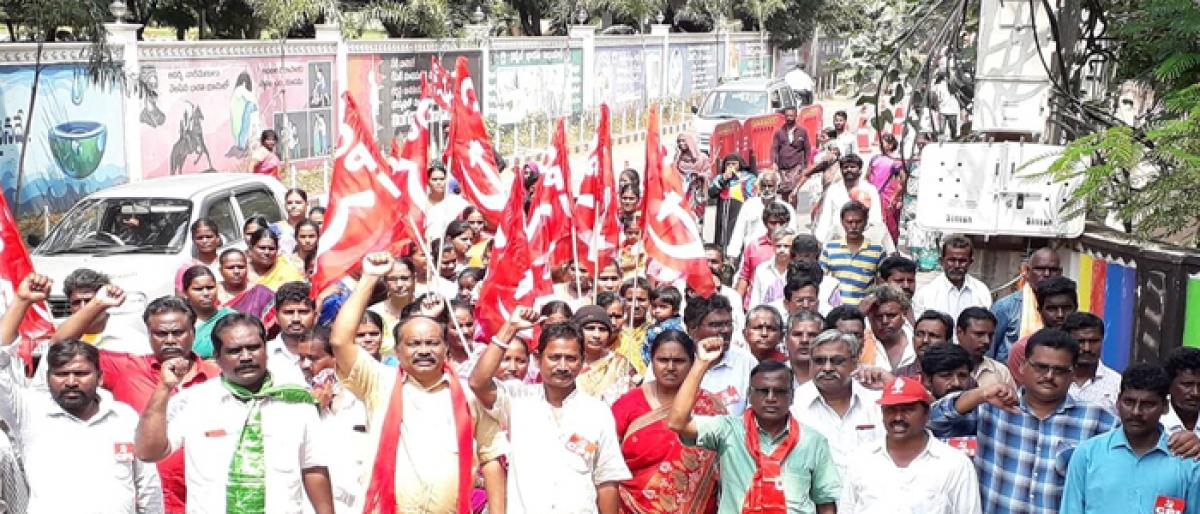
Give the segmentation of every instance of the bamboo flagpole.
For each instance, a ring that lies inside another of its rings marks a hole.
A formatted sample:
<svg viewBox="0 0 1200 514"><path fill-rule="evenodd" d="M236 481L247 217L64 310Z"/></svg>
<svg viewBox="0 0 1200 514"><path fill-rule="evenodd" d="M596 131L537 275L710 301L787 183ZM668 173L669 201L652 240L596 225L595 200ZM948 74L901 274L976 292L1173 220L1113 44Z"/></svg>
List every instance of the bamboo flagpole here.
<svg viewBox="0 0 1200 514"><path fill-rule="evenodd" d="M462 333L462 328L454 314L452 305L450 299L434 291L432 292L443 298L447 315L453 324L465 351L470 352L470 342L465 339ZM406 218L411 228L419 246L426 257L426 262L432 262L431 249L429 244L422 235L416 228L416 225L409 214ZM440 247L437 261L437 265L440 273L441 255L445 253ZM444 247L445 243L443 238L442 246ZM431 284L433 279L428 279Z"/></svg>

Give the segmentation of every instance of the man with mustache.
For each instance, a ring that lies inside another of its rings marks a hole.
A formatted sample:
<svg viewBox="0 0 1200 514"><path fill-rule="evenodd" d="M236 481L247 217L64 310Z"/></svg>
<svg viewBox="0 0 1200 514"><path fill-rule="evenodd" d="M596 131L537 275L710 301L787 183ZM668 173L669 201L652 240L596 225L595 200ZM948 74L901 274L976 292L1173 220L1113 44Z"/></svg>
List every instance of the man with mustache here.
<svg viewBox="0 0 1200 514"><path fill-rule="evenodd" d="M932 281L918 289L912 299L914 312L923 312L928 309L944 312L955 318L967 307L977 306L988 308L992 306L991 292L985 283L967 274L973 261L973 243L966 236L954 234L946 237L942 242L940 263L944 271Z"/></svg>
<svg viewBox="0 0 1200 514"><path fill-rule="evenodd" d="M1001 362L1006 362L1011 348L1019 339L1027 337L1044 326L1038 311L1034 292L1035 288L1041 281L1049 278L1062 276L1063 269L1057 252L1049 247L1042 247L1032 253L1022 264L1022 275L1023 283L1019 290L996 301L991 308L997 319L997 326L989 356Z"/></svg>
<svg viewBox="0 0 1200 514"><path fill-rule="evenodd" d="M382 364L355 342L355 335L376 285L394 268L393 257L385 252L368 255L362 262L362 277L334 320L330 338L338 381L365 404L370 437L373 463L366 470L365 496L354 502L357 509L366 512L424 512L447 513L468 510L475 471L482 466L490 500L493 505L504 503L503 476L498 459L502 454L496 437L499 427L463 385L447 360L448 350L444 327L429 317L418 315L401 322L395 330L396 352L400 362L400 370Z"/></svg>
<svg viewBox="0 0 1200 514"><path fill-rule="evenodd" d="M877 269L885 254L885 249L879 242L865 238L864 234L868 224L869 207L857 201L849 201L840 207L840 220L845 236L840 239L831 238L826 242L819 259L820 267L825 274L838 280L838 295L842 305L857 306L866 295L866 289L874 282Z"/></svg>
<svg viewBox="0 0 1200 514"><path fill-rule="evenodd" d="M1025 360L1021 368L1025 386L1017 392L1004 383L950 394L935 403L929 424L930 430L955 436L978 435L977 469L980 477L984 513L992 514L1056 512L1061 502L1064 476L1061 472L1078 444L1113 427L1117 419L1100 407L1074 398L1068 392L1079 348L1079 344L1061 329L1043 328L1029 338ZM1183 436L1176 434L1167 445L1175 455L1191 457L1197 454L1200 443L1194 434Z"/></svg>
<svg viewBox="0 0 1200 514"><path fill-rule="evenodd" d="M677 433L684 444L716 451L720 460L720 512L811 514L835 514L839 488L838 474L831 463L828 443L820 433L800 424L789 412L788 405L793 392L792 379L785 365L777 361L764 361L753 368L749 382L750 408L740 415L692 417L692 410L703 379L711 365L719 359L724 351L724 344L719 338L711 337L701 341L697 354L698 359L681 385L668 414L667 426Z"/></svg>
<svg viewBox="0 0 1200 514"><path fill-rule="evenodd" d="M317 322L317 313L314 300L310 297L310 287L307 283L297 281L283 284L276 291L275 307L277 319L281 331L278 337L268 342L268 365L276 383L284 383L301 385L306 383L300 368L300 358L297 348Z"/></svg>
<svg viewBox="0 0 1200 514"><path fill-rule="evenodd" d="M749 373L759 361L749 352L742 348L731 345L733 334L732 307L724 296L714 295L710 298L696 297L689 299L684 311L684 324L689 335L696 341L711 337L718 337L724 342L723 351L720 357L708 370L701 384L701 388L714 395L723 402L728 412L739 416L745 409L746 401L746 387L749 382Z"/></svg>
<svg viewBox="0 0 1200 514"><path fill-rule="evenodd" d="M189 512L265 512L291 514L303 512L302 502L307 498L316 514L332 514L334 510L324 447L319 442L319 420L312 396L300 385L276 385L267 369L266 332L258 318L242 313L231 313L218 321L212 331L214 352L222 377L175 393L187 367L183 357L172 357L161 364L161 381L149 401L138 426L135 451L138 458L151 462L159 461L182 448L185 456Z"/></svg>
<svg viewBox="0 0 1200 514"><path fill-rule="evenodd" d="M913 326L912 346L916 356L916 360L909 364L898 368L892 372L894 377L916 378L920 376L922 369L922 359L926 350L933 344L948 342L954 331L954 321L947 315L937 311L927 310L920 315Z"/></svg>
<svg viewBox="0 0 1200 514"><path fill-rule="evenodd" d="M889 512L932 514L977 514L981 513L978 480L973 464L967 456L934 437L926 428L933 398L918 380L898 378L885 385L880 403L886 435L883 440L873 442L857 450L847 466L838 511L845 513Z"/></svg>
<svg viewBox="0 0 1200 514"><path fill-rule="evenodd" d="M833 460L841 476L853 450L883 436L879 406L875 403L880 397L879 392L867 389L854 378L858 366L859 342L854 336L834 330L825 330L812 342L810 361L812 380L797 389L791 408L792 415L820 433L828 440Z"/></svg>
<svg viewBox="0 0 1200 514"><path fill-rule="evenodd" d="M1200 434L1200 425L1197 421L1200 416L1200 349L1189 347L1181 347L1172 351L1164 363L1171 379L1170 400L1167 411L1160 420L1170 433L1191 432Z"/></svg>
<svg viewBox="0 0 1200 514"><path fill-rule="evenodd" d="M1194 460L1177 458L1168 448L1169 433L1160 426L1159 419L1167 411L1170 376L1160 364L1142 362L1131 365L1122 375L1116 409L1121 422L1120 426L1081 443L1071 456L1065 483L1060 514L1093 514L1119 512L1178 512L1194 513L1200 510L1200 463Z"/></svg>
<svg viewBox="0 0 1200 514"><path fill-rule="evenodd" d="M121 513L163 513L162 486L155 469L134 458L133 445L138 413L99 388L102 376L99 350L87 343L72 339L50 345L41 363L49 369L46 379L48 391L27 386L22 360L17 354L18 345L10 345L17 337L17 330L29 306L46 298L51 289L51 281L45 276L30 274L18 284L13 303L0 320L0 386L0 415L9 425L24 463L24 472L29 485L28 509L29 513L88 512ZM82 473L83 480L73 480L63 465L69 465L70 473ZM72 485L64 490L64 479Z"/></svg>
<svg viewBox="0 0 1200 514"><path fill-rule="evenodd" d="M1015 382L1010 372L1005 365L987 356L992 340L993 333L996 328L996 319L991 312L981 307L970 307L963 310L957 321L957 341L972 357L972 377L982 388L995 383L1003 383L1015 387Z"/></svg>
<svg viewBox="0 0 1200 514"><path fill-rule="evenodd" d="M1052 328L1061 329L1068 315L1078 311L1078 301L1076 283L1071 279L1059 276L1046 279L1038 283L1034 291L1035 298L1039 315L1045 328ZM1015 379L1019 384L1023 383L1023 375L1020 370L1025 358L1025 350L1029 337L1024 337L1011 347L1009 354L1007 364Z"/></svg>
<svg viewBox="0 0 1200 514"><path fill-rule="evenodd" d="M783 108L784 124L774 133L771 145L771 156L782 181L778 183L779 193L783 198L789 198L793 191L806 178L803 172L807 165L811 152L809 136L805 128L797 123L797 109L793 105Z"/></svg>
<svg viewBox="0 0 1200 514"><path fill-rule="evenodd" d="M908 323L907 313L912 309L908 297L898 287L887 284L872 286L868 293L868 300L859 305L865 308L867 317L870 323L870 329L865 335L859 364L876 367L890 372L896 369L916 362L917 356L910 341L913 339L912 328Z"/></svg>
<svg viewBox="0 0 1200 514"><path fill-rule="evenodd" d="M793 375L793 389L797 389L808 382L811 378L811 367L810 362L812 341L820 334L825 322L819 313L807 309L791 316L788 321L788 330L785 339L789 365Z"/></svg>
<svg viewBox="0 0 1200 514"><path fill-rule="evenodd" d="M1069 333L1080 345L1080 353L1076 363L1075 375L1070 387L1070 393L1079 398L1099 405L1115 415L1117 414L1116 403L1120 391L1121 374L1110 368L1101 361L1104 333L1104 323L1101 318L1089 312L1075 312L1068 315L1063 324L1063 330Z"/></svg>
<svg viewBox="0 0 1200 514"><path fill-rule="evenodd" d="M143 319L149 338L150 355L138 355L99 349L100 385L112 393L114 399L129 405L138 413L143 412L155 389L161 384L161 364L171 359L180 359L179 371L183 374L178 387L186 389L218 377L221 371L218 366L202 359L193 352L195 314L185 301L175 296L163 296L152 301L144 310ZM62 324L56 332L56 337L65 338L77 337L98 317L106 316L108 310L122 306L126 299L126 293L116 285L106 285L97 290L86 303ZM162 483L164 507L166 513L181 513L186 510L187 484L184 478L184 457L182 452L176 452L157 463L157 470ZM39 366L34 383L40 385L46 380L47 370L44 364ZM31 274L32 285L49 279Z"/></svg>
<svg viewBox="0 0 1200 514"><path fill-rule="evenodd" d="M544 321L534 310L519 306L483 352L470 378L470 385L483 406L509 430L511 448L506 510L510 514L536 514L558 512L616 514L620 509L619 482L632 478L616 436L616 424L610 408L601 400L576 390L576 380L584 360L583 335L577 326L569 322L544 325L538 338L538 358L543 384L524 384L513 381L501 382L493 378L504 354L518 331L532 328Z"/></svg>

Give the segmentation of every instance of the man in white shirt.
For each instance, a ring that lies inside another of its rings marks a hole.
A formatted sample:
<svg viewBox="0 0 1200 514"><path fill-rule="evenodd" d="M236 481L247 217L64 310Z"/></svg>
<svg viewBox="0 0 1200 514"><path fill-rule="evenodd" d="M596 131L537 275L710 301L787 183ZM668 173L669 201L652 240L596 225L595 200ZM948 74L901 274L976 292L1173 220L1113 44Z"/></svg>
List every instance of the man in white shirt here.
<svg viewBox="0 0 1200 514"><path fill-rule="evenodd" d="M914 313L921 313L927 310L934 310L946 313L955 319L965 308L974 306L989 308L992 303L991 293L986 284L968 274L968 270L973 262L973 245L970 239L962 235L950 235L943 240L940 261L944 273L937 276L934 280L918 289L912 299Z"/></svg>
<svg viewBox="0 0 1200 514"><path fill-rule="evenodd" d="M524 384L513 381L501 382L493 378L505 351L517 333L541 322L537 313L525 307L519 307L483 352L471 376L470 385L482 405L505 426L509 428L510 448L506 511L510 514L575 513L617 514L620 510L619 483L632 477L622 455L611 410L603 401L578 391L574 382L583 365L583 336L579 328L569 322L550 324L543 327L538 342L538 359L543 384Z"/></svg>
<svg viewBox="0 0 1200 514"><path fill-rule="evenodd" d="M889 284L875 285L868 290L867 297L858 307L864 308L866 316L869 321L869 329L865 334L863 348L859 360L861 364L877 367L889 372L913 364L916 360L917 356L912 343L913 338L912 329L908 323L906 315L911 307L907 296L897 287Z"/></svg>
<svg viewBox="0 0 1200 514"><path fill-rule="evenodd" d="M981 509L977 475L972 461L963 453L938 440L925 428L933 398L917 379L898 378L885 385L880 403L886 434L883 440L873 442L856 451L846 467L838 512L854 514L863 513L929 514L979 514Z"/></svg>
<svg viewBox="0 0 1200 514"><path fill-rule="evenodd" d="M316 514L332 514L334 510L326 456L320 444L320 421L312 397L302 386L290 384L275 385L268 371L265 329L257 318L243 313L232 313L219 320L212 331L213 348L222 377L173 394L183 374L180 357L163 362L161 380L144 410L135 441L137 457L154 463L178 449L184 448L189 513L238 512L263 512L297 514L307 510L302 504L307 498Z"/></svg>
<svg viewBox="0 0 1200 514"><path fill-rule="evenodd" d="M28 509L29 514L81 512L126 513L162 513L163 509L161 484L155 467L134 458L133 443L138 418L133 408L112 399L111 393L99 389L100 378L99 351L94 347L77 339L51 344L43 358L48 363L47 390L26 386L22 360L17 354L18 345L9 345L0 350L0 406L14 433L17 447L23 459L29 488ZM28 287L29 279L22 282L20 295L35 292L42 301L49 290L49 280L40 276L44 289ZM18 325L25 309L19 309L14 326ZM64 490L64 480L70 480L70 487Z"/></svg>
<svg viewBox="0 0 1200 514"><path fill-rule="evenodd" d="M724 296L714 295L709 298L698 297L690 298L684 310L683 321L689 335L697 341L710 337L720 337L724 342L724 351L716 363L710 366L701 383L701 388L721 400L730 414L739 415L745 410L747 398L746 389L749 383L749 374L758 361L748 350L731 345L734 333L732 318L732 307Z"/></svg>
<svg viewBox="0 0 1200 514"><path fill-rule="evenodd" d="M1171 352L1164 364L1171 379L1170 397L1167 411L1159 420L1169 433L1191 431L1200 435L1200 376L1200 349L1191 347L1180 347Z"/></svg>
<svg viewBox="0 0 1200 514"><path fill-rule="evenodd" d="M1104 320L1087 311L1077 312L1068 315L1063 324L1063 330L1069 333L1080 345L1080 353L1076 360L1074 378L1068 391L1077 398L1100 406L1116 416L1116 401L1120 390L1121 374L1103 364L1101 360L1104 334Z"/></svg>
<svg viewBox="0 0 1200 514"><path fill-rule="evenodd" d="M281 331L278 337L268 342L267 346L268 356L268 368L276 384L290 384L301 385L306 383L300 368L300 358L297 348L314 326L317 320L317 313L314 301L310 295L310 285L299 281L282 284L276 292L275 304L276 314Z"/></svg>
<svg viewBox="0 0 1200 514"><path fill-rule="evenodd" d="M853 378L858 365L859 340L852 335L834 330L825 330L810 345L810 372L812 380L796 390L791 408L792 415L819 432L828 440L833 460L839 471L839 476L843 476L851 454L855 449L883 437L880 410L876 402L880 397L878 392L866 389Z"/></svg>
<svg viewBox="0 0 1200 514"><path fill-rule="evenodd" d="M758 194L746 200L738 212L737 218L725 253L731 258L740 257L746 244L754 241L767 234L767 228L763 217L765 206L774 203L778 203L784 207L788 214L786 227L798 232L799 228L798 219L794 207L779 199L778 192L781 178L779 172L768 170L761 173L757 181Z"/></svg>
<svg viewBox="0 0 1200 514"><path fill-rule="evenodd" d="M791 249L796 234L792 229L782 228L775 231L771 236L771 242L774 248L774 258L758 265L753 274L751 287L748 293L750 297L747 307L752 308L773 302L783 297L783 291L786 281L788 266L792 260Z"/></svg>

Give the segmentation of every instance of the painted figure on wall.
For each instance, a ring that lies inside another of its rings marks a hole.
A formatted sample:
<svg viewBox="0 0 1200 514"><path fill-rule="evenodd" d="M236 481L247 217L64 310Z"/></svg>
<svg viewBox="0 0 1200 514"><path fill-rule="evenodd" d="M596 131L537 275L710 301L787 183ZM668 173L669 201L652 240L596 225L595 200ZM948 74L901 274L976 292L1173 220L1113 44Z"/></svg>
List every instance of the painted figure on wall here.
<svg viewBox="0 0 1200 514"><path fill-rule="evenodd" d="M215 171L212 160L204 140L204 131L202 123L204 116L199 106L188 103L191 109L184 112L183 116L180 121L179 136L172 148L170 163L170 175L177 175L182 173L187 157L192 154L196 155L193 165L198 164L203 156L207 158L208 168L204 171Z"/></svg>
<svg viewBox="0 0 1200 514"><path fill-rule="evenodd" d="M258 133L260 127L258 102L255 96L253 83L248 72L242 71L237 77L230 102L230 126L233 136L233 144L225 156L241 158L249 154L254 135Z"/></svg>

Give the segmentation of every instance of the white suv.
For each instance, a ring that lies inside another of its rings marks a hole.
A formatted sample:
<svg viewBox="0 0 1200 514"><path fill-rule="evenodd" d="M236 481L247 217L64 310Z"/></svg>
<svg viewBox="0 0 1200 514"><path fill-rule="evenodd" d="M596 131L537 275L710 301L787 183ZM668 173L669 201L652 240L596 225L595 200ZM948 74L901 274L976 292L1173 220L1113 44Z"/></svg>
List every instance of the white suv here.
<svg viewBox="0 0 1200 514"><path fill-rule="evenodd" d="M756 78L738 80L722 84L707 94L699 106L692 106L693 117L690 128L698 134L700 151L708 152L712 132L718 124L734 119L743 121L751 117L777 112L783 108L800 106L800 98L783 79Z"/></svg>
<svg viewBox="0 0 1200 514"><path fill-rule="evenodd" d="M283 201L286 190L278 180L260 175L241 173L203 173L154 179L113 187L88 195L73 206L32 253L34 269L54 279L54 289L48 303L54 317L60 321L68 315L68 302L61 289L65 277L77 268L89 268L107 275L127 293L126 303L116 315L133 314L139 326L142 310L151 299L174 293L174 279L177 269L192 258L193 246L189 231L192 222L204 216L216 222L222 241L222 249L238 246L245 248L241 225L249 217L260 214L272 223L284 218ZM120 219L139 216L139 229L131 230Z"/></svg>

